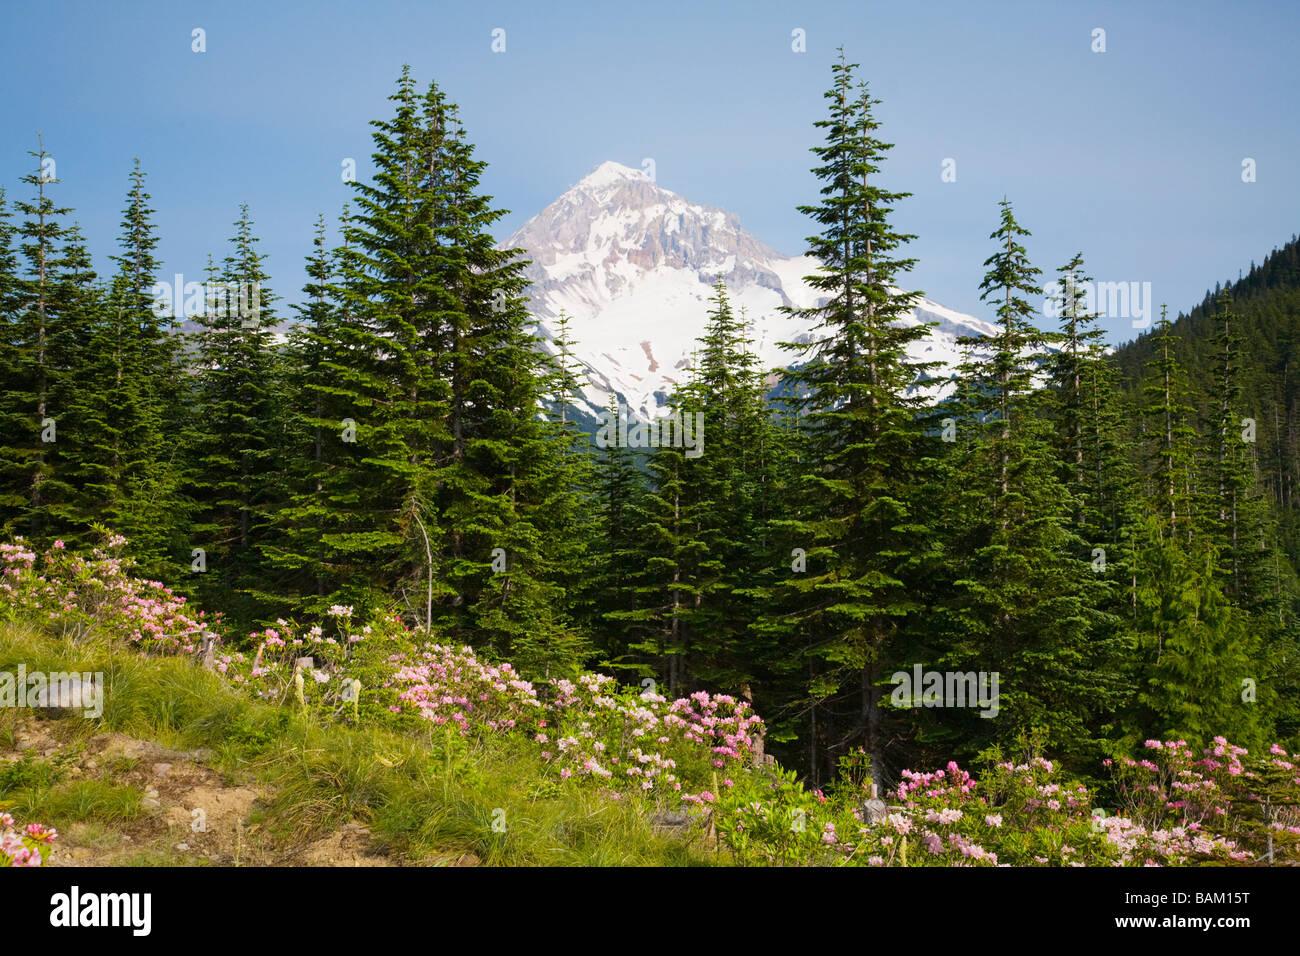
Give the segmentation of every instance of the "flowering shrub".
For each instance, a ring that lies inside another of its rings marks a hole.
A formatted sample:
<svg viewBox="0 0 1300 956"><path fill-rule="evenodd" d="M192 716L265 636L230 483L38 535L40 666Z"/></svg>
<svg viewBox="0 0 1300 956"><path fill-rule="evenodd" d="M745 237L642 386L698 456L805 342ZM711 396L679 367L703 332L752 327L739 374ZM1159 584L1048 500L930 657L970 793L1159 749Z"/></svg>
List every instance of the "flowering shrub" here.
<svg viewBox="0 0 1300 956"><path fill-rule="evenodd" d="M753 756L753 739L764 726L747 704L725 695L712 696L704 691L670 702L660 694L620 691L612 677L587 673L576 680L554 679L549 682L551 695L547 711L548 726L538 731L535 739L543 748L543 757L565 778L588 775L608 781L612 788L658 793L672 791L688 804L703 805L716 801L716 790L733 786L731 777L742 771Z"/></svg>
<svg viewBox="0 0 1300 956"><path fill-rule="evenodd" d="M515 735L529 740L548 767L562 780L591 779L614 793L673 794L673 801L705 806L716 800L716 790L728 788L752 758L752 739L763 725L746 703L702 692L671 702L659 695L619 689L612 677L596 674L550 680L539 687L520 677L508 663L494 664L480 659L471 648L419 642L398 617L381 616L359 629L352 624L352 608L332 608L328 625L304 629L286 620L253 635L257 650L219 655L217 666L231 680L267 700L348 713L348 686L360 681L361 716L412 727L443 727L462 737ZM312 668L296 668L295 660L311 654Z"/></svg>
<svg viewBox="0 0 1300 956"><path fill-rule="evenodd" d="M545 762L561 780L589 779L616 793L670 794L689 804L704 805L715 801L715 789L732 786L733 777L752 757L752 739L763 725L746 704L724 695L712 696L704 692L671 702L661 695L620 689L612 677L598 674L552 679L540 688L519 677L508 664L492 665L479 660L471 649L429 644L407 654L393 655L392 685L400 689L396 712L413 713L436 725L451 724L462 733L527 734Z"/></svg>
<svg viewBox="0 0 1300 956"><path fill-rule="evenodd" d="M1198 758L1185 740L1145 742L1146 756L1139 760L1121 757L1117 762L1106 761L1115 774L1122 813L1156 833L1171 833L1162 843L1177 839L1176 834L1192 834L1193 842L1206 840L1205 831L1221 834L1253 852L1236 852L1235 860L1267 855L1300 860L1300 770L1285 749L1274 743L1266 753L1255 755L1220 736ZM1174 853L1184 853L1183 847L1175 847Z"/></svg>
<svg viewBox="0 0 1300 956"><path fill-rule="evenodd" d="M321 624L305 626L279 618L274 625L249 634L250 650L217 654L215 668L232 682L266 701L294 705L316 713L392 723L401 710L399 695L402 685L393 674L417 653L409 628L395 615L376 615L367 625L354 625L352 607L334 606ZM298 661L310 657L310 666L298 667Z"/></svg>
<svg viewBox="0 0 1300 956"><path fill-rule="evenodd" d="M597 673L551 680L539 687L521 678L509 663L494 664L480 659L471 648L419 642L398 617L381 616L359 629L352 624L352 608L332 608L328 625L304 629L286 620L253 635L257 650L219 655L217 666L229 679L267 700L348 714L350 682L360 681L360 717L411 727L443 727L461 737L514 735L529 740L560 780L592 779L612 792L673 793L674 801L706 806L752 758L752 741L763 725L746 704L724 695L712 696L703 691L672 703L662 696L619 689L612 678ZM295 660L311 654L312 668L296 668Z"/></svg>
<svg viewBox="0 0 1300 956"><path fill-rule="evenodd" d="M102 547L94 549L89 559L68 551L60 540L39 557L20 537L0 544L0 619L34 618L46 621L68 639L79 640L99 631L124 637L143 650L193 654L199 650L198 636L205 624L203 613L191 614L184 598L159 582L133 577L129 572L134 562L119 555L127 542L122 536L107 533Z"/></svg>
<svg viewBox="0 0 1300 956"><path fill-rule="evenodd" d="M395 614L378 614L363 626L353 623L353 607L333 606L322 624L305 626L279 618L274 626L250 633L250 650L218 654L216 668L233 683L270 702L296 705L317 712L332 712L411 728L448 725L464 737L474 733L505 732L525 723L530 729L540 703L531 684L520 679L509 664L493 665L480 661L470 649L418 642L408 626ZM297 666L305 658L310 658L310 666Z"/></svg>
<svg viewBox="0 0 1300 956"><path fill-rule="evenodd" d="M469 734L473 724L490 731L506 732L522 725L531 728L542 707L532 684L520 678L509 664L493 665L480 662L469 648L429 644L414 653L392 674L391 685L400 688L398 710L409 707L422 718L436 725L452 724L463 735Z"/></svg>
<svg viewBox="0 0 1300 956"><path fill-rule="evenodd" d="M1155 826L1172 814L1178 816L1184 824L1195 824L1225 814L1224 795L1212 773L1207 775L1184 740L1164 742L1148 739L1145 746L1151 755L1140 760L1120 756L1117 764L1107 761L1116 778L1116 790L1121 807L1125 815L1147 826ZM1224 765L1232 775L1241 772L1240 756L1245 753L1245 749L1233 747L1226 751L1218 747L1225 756Z"/></svg>
<svg viewBox="0 0 1300 956"><path fill-rule="evenodd" d="M39 824L30 824L20 830L15 823L13 817L6 813L0 813L0 867L40 867L48 857L53 843L58 837L57 831Z"/></svg>
<svg viewBox="0 0 1300 956"><path fill-rule="evenodd" d="M1241 862L1253 859L1233 831L1220 825L1258 806L1261 796L1244 793L1222 803L1222 814L1207 806L1198 772L1184 773L1191 761L1183 743L1156 746L1166 757L1160 761L1123 761L1119 785L1128 796L1121 816L1093 815L1091 794L1081 782L1062 779L1052 761L1039 757L1024 763L998 762L978 781L954 762L932 773L905 770L882 820L867 819L861 783L809 795L789 776L758 771L747 774L746 785L717 806L718 835L741 862L887 866L964 866L1057 865L1154 866ZM1245 780L1253 771L1232 769L1247 752L1218 739L1197 766ZM1287 838L1300 834L1300 829L1282 821L1281 803L1270 823L1275 860L1295 850ZM1284 750L1274 745L1266 762L1280 773L1296 774ZM1165 790L1147 780L1164 779ZM1229 792L1216 784L1217 794Z"/></svg>

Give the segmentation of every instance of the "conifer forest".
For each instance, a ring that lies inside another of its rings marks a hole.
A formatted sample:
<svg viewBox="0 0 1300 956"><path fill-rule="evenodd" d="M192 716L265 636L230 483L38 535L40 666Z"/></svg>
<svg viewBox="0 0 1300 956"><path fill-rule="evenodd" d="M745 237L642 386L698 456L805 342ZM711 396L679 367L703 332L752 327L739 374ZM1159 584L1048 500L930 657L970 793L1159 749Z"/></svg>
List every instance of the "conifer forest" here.
<svg viewBox="0 0 1300 956"><path fill-rule="evenodd" d="M0 864L384 864L850 866L1288 866L1300 853L1300 463L1300 240L1240 231L1232 280L1206 272L1190 301L1119 281L1085 209L1018 201L1017 173L961 171L992 178L979 220L948 223L971 275L969 317L927 299L910 156L931 145L902 143L873 44L834 40L826 27L778 37L818 78L808 110L781 119L808 176L796 213L803 246L787 258L656 183L655 167L607 163L523 228L488 190L531 158L505 150L490 111L456 105L472 84L432 62L380 61L388 93L371 101L367 158L319 193L319 217L294 223L297 263L264 251L283 216L215 188L203 201L230 222L200 263L165 261L173 205L154 196L178 171L147 157L116 161L116 239L89 239L70 200L81 165L55 134L6 123L0 221ZM159 765L249 797L233 817ZM473 41L508 58L527 41L510 24ZM231 38L196 30L189 55L210 65ZM1012 101L984 104L988 123L1015 123ZM721 105L749 100L740 86L706 91ZM562 134L527 149L565 157ZM91 720L29 722L73 707ZM1050 120L1068 131L1072 105Z"/></svg>

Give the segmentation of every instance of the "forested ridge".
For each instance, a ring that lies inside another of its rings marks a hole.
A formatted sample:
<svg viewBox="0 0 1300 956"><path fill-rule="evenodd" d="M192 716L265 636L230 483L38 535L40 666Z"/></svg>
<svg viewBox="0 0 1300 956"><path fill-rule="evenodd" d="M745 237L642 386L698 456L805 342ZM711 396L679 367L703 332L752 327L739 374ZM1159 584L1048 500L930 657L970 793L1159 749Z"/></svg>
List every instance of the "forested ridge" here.
<svg viewBox="0 0 1300 956"><path fill-rule="evenodd" d="M1297 455L1300 451L1295 374L1298 352L1296 315L1300 314L1300 243L1294 235L1288 243L1272 251L1259 266L1253 260L1247 273L1244 269L1236 281L1217 282L1200 303L1172 321L1172 353L1186 371L1197 413L1202 423L1211 420L1214 401L1213 373L1216 356L1214 316L1218 298L1229 294L1241 322L1239 347L1242 415L1256 420L1257 436L1253 452L1255 474L1283 529L1281 543L1294 565L1300 557L1294 511L1300 504L1297 494ZM1154 330L1116 349L1115 360L1126 388L1133 390L1140 386L1142 369L1159 345Z"/></svg>
<svg viewBox="0 0 1300 956"><path fill-rule="evenodd" d="M143 170L131 169L113 273L100 277L38 148L31 173L0 197L0 532L35 544L90 549L107 529L124 536L142 569L220 615L226 645L279 618L324 621L334 608L397 612L410 624L537 678L600 670L634 686L651 679L675 697L701 690L748 699L767 722L767 748L815 786L860 756L880 784L907 768L992 752L1050 752L1081 774L1153 737L1207 743L1218 734L1246 747L1297 736L1297 412L1291 364L1300 304L1300 251L1294 241L1183 316L1111 353L1085 296L1087 262L1036 263L1010 200L991 210L981 297L998 334L966 341L966 357L944 390L915 391L917 377L943 374L907 357L925 328L898 323L921 293L908 288L906 193L891 192L876 99L842 58L810 135L820 193L805 205L822 304L804 312L815 341L791 348L781 387L774 393L719 279L689 381L672 399L675 413L704 416L703 450L594 443L570 408L581 380L563 327L552 359L530 335L524 250L497 250L491 231L503 214L478 187L483 168L447 95L402 71L387 118L374 122L374 177L357 182L332 244L324 217L318 223L301 306L281 307L258 247L253 210L240 208L225 255L213 255L193 331L155 308L158 240ZM958 707L894 680L917 671L996 676L995 699ZM1058 279L1054 326L1043 327L1044 285Z"/></svg>

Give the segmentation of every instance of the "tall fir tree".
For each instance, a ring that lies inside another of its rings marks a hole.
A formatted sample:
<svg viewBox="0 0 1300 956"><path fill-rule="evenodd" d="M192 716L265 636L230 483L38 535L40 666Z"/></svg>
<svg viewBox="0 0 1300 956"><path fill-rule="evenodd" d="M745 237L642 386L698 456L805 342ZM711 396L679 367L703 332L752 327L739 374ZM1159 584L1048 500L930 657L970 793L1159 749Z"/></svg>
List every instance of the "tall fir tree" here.
<svg viewBox="0 0 1300 956"><path fill-rule="evenodd" d="M927 326L902 322L922 293L898 291L895 284L916 262L897 253L912 236L897 231L889 221L895 204L910 194L887 191L876 180L891 144L878 139L874 108L878 104L841 54L829 92L830 116L814 125L825 132L825 144L811 148L822 164L812 170L823 183L821 204L799 208L822 228L809 242L809 254L821 262L821 270L806 280L826 297L818 308L788 310L791 315L815 322L815 338L806 346L795 347L797 364L788 375L800 399L806 448L815 456L804 463L803 487L796 492L811 505L802 526L790 526L806 554L807 572L792 572L782 586L793 599L776 601L786 612L762 625L793 645L806 642L823 662L809 696L857 702L841 719L830 747L841 751L854 742L866 748L877 784L885 782L887 726L882 685L906 656L906 625L920 610L909 583L931 543L931 531L920 523L913 495L928 441L919 416L924 401L912 388L930 366L910 360L907 347L927 335Z"/></svg>
<svg viewBox="0 0 1300 956"><path fill-rule="evenodd" d="M19 374L22 364L21 326L19 320L19 263L15 240L15 231L5 189L0 188L0 533L7 535L14 533L23 503L21 475L25 469L17 468L19 448L13 438L24 434L29 426Z"/></svg>
<svg viewBox="0 0 1300 956"><path fill-rule="evenodd" d="M702 564L707 558L707 545L697 536L700 486L694 479L696 462L687 456L686 447L660 446L647 457L648 486L631 507L639 541L635 554L631 607L609 617L628 626L629 650L640 656L636 660L651 667L666 684L670 697L686 691L695 681L691 669L693 647L690 620L702 594ZM631 419L625 413L608 427L624 434L630 447L649 448L651 427L658 429L660 424ZM684 420L701 412L697 391L689 386L679 389L670 397L668 418Z"/></svg>
<svg viewBox="0 0 1300 956"><path fill-rule="evenodd" d="M751 626L754 616L752 587L755 572L767 562L763 495L770 492L774 440L764 401L764 386L743 318L734 312L722 277L714 283L705 330L699 340L690 378L671 396L669 414L646 422L635 421L614 429L614 408L602 432L609 441L625 428L634 447L649 444L649 488L629 506L640 541L620 549L612 538L609 542L612 562L631 556L632 573L622 575L625 610L610 617L641 634L629 647L640 655L636 660L664 680L673 694L699 689L740 693L755 680L762 662ZM613 476L626 466L623 452L606 453Z"/></svg>
<svg viewBox="0 0 1300 956"><path fill-rule="evenodd" d="M137 160L131 173L118 254L111 257L118 267L106 291L100 315L88 332L86 383L75 394L73 404L81 445L75 467L80 496L76 511L82 526L98 523L125 534L144 574L176 579L188 529L188 507L180 488L182 442L176 440L185 410L181 388L181 375L169 311L152 297L159 265L153 253L157 245L144 175Z"/></svg>
<svg viewBox="0 0 1300 956"><path fill-rule="evenodd" d="M174 317L152 297L160 264L155 254L158 243L145 175L137 158L129 175L130 187L122 216L118 255L111 257L119 268L111 286L109 317L124 337L121 375L112 411L126 424L113 455L125 481L117 508L110 515L110 522L133 543L132 551L144 571L170 577L188 572L191 503L184 493L183 433L186 427L188 378L179 349L180 339Z"/></svg>
<svg viewBox="0 0 1300 956"><path fill-rule="evenodd" d="M722 276L717 277L707 324L699 342L699 373L692 384L705 428L695 438L699 455L693 460L692 479L696 487L694 533L701 544L699 591L688 623L695 636L693 671L704 686L736 695L757 681L765 658L752 627L755 618L752 586L756 572L770 563L766 540L767 498L772 493L776 448L775 430L765 403L766 387L745 319L733 309Z"/></svg>
<svg viewBox="0 0 1300 956"><path fill-rule="evenodd" d="M1202 746L1219 734L1252 748L1261 741L1267 718L1260 713L1274 710L1274 693L1267 684L1260 686L1260 678L1270 671L1260 657L1260 640L1250 627L1248 615L1229 601L1218 579L1218 551L1205 536L1197 536L1189 545L1182 536L1170 537L1162 526L1162 516L1148 515L1139 533L1136 557L1136 627L1139 643L1138 692L1135 711L1126 723L1134 745L1142 735L1186 739Z"/></svg>
<svg viewBox="0 0 1300 956"><path fill-rule="evenodd" d="M589 585L594 567L594 543L599 534L598 499L595 488L596 470L590 439L582 428L576 409L588 380L583 365L573 354L574 345L569 316L562 310L556 321L554 344L556 351L542 371L544 389L548 399L548 430L551 447L539 458L539 471L533 483L541 505L532 516L545 540L551 575L563 590L557 601L574 663L599 652L591 618L583 609L591 594Z"/></svg>
<svg viewBox="0 0 1300 956"><path fill-rule="evenodd" d="M4 389L0 399L6 426L0 449L0 500L6 519L6 531L44 540L50 530L42 485L52 472L51 456L57 443L57 421L49 415L50 394L59 376L48 356L49 340L62 319L54 266L66 231L60 220L72 210L56 206L50 192L58 183L54 158L46 152L42 140L32 155L37 167L20 179L36 193L31 200L18 200L13 207L22 220L15 233L25 268L14 283L13 316L8 327L12 364L5 369Z"/></svg>
<svg viewBox="0 0 1300 956"><path fill-rule="evenodd" d="M52 300L58 303L57 320L46 329L46 360L50 375L48 394L47 415L56 425L48 452L49 472L43 482L42 495L47 524L46 534L68 539L66 543L83 544L90 538L91 524L81 512L80 464L94 435L79 413L86 403L99 398L100 383L93 374L93 333L103 316L103 299L90 256L77 223L64 232L64 243L58 257L50 262L53 289Z"/></svg>
<svg viewBox="0 0 1300 956"><path fill-rule="evenodd" d="M1145 399L1144 418L1147 424L1146 470L1149 500L1159 518L1158 531L1162 536L1180 536L1189 543L1194 537L1194 512L1192 494L1192 474L1196 468L1196 434L1191 420L1195 410L1188 401L1185 374L1176 354L1178 343L1167 314L1167 306L1161 305L1161 316L1155 332L1156 348L1152 359L1147 363L1148 375L1142 389Z"/></svg>
<svg viewBox="0 0 1300 956"><path fill-rule="evenodd" d="M356 212L347 226L339 263L340 317L337 333L351 365L337 395L357 410L352 514L363 517L360 528L333 536L332 548L365 557L377 584L404 592L421 624L454 641L468 642L517 659L531 671L572 670L584 649L562 609L568 568L544 529L550 477L562 445L543 417L545 363L531 336L522 294L527 284L518 250L498 250L488 229L503 215L477 188L484 164L475 159L452 106L434 83L422 97L406 68L399 81L393 118L375 122L374 181L356 181Z"/></svg>
<svg viewBox="0 0 1300 956"><path fill-rule="evenodd" d="M1253 462L1248 453L1255 439L1255 421L1242 416L1241 408L1243 384L1240 319L1233 311L1231 294L1225 292L1219 298L1213 318L1215 323L1213 372L1216 401L1212 426L1212 481L1206 483L1212 495L1207 511L1208 525L1213 529L1223 563L1222 572L1224 588L1231 600L1248 606L1268 598L1271 589L1267 586L1267 534L1259 498L1255 491Z"/></svg>
<svg viewBox="0 0 1300 956"><path fill-rule="evenodd" d="M274 459L285 407L281 384L281 368L273 343L275 322L274 301L248 209L244 204L236 221L231 251L219 270L210 263L196 340L196 438L188 477L198 509L192 532L192 547L203 550L206 569L197 583L201 594L236 620L246 624L265 616L271 609L261 595L266 583L266 562L261 550L268 526L270 505L279 497L277 463Z"/></svg>
<svg viewBox="0 0 1300 956"><path fill-rule="evenodd" d="M596 527L592 543L592 563L586 600L599 663L617 673L629 673L639 677L653 676L653 668L636 660L629 648L633 641L629 636L628 612L636 612L639 606L634 588L640 566L638 558L640 539L636 508L643 490L643 476L636 466L634 453L618 440L616 426L613 434L596 435L597 449L593 480ZM616 396L612 394L602 420L606 423L618 423L620 411Z"/></svg>
<svg viewBox="0 0 1300 956"><path fill-rule="evenodd" d="M326 537L334 531L338 513L329 496L338 472L339 447L345 440L346 417L333 393L340 356L335 331L339 312L330 292L334 276L334 257L327 245L324 216L317 217L311 252L306 261L307 283L303 286L304 303L294 307L299 315L285 346L285 387L288 406L277 452L284 474L284 495L276 509L263 551L279 583L277 600L285 603L287 611L323 617L331 605L348 603L348 594L341 594Z"/></svg>
<svg viewBox="0 0 1300 956"><path fill-rule="evenodd" d="M987 339L973 342L965 372L971 379L967 395L975 413L959 426L974 431L973 441L949 458L952 532L947 543L953 558L948 585L953 597L938 611L946 633L936 650L936 662L953 669L999 675L996 719L973 719L972 711L940 711L940 722L952 745L968 750L982 741L1012 741L1022 734L1040 734L1054 750L1086 762L1098 754L1100 724L1127 691L1123 676L1111 661L1121 642L1113 619L1103 611L1104 561L1088 560L1092 545L1075 531L1076 502L1059 476L1058 458L1052 445L1053 425L1043 417L1046 398L1036 381L1043 369L1045 336L1032 322L1038 274L1020 240L1030 234L1016 220L1009 201L1002 200L999 227L990 235L997 249L988 259L980 296L996 306L998 332Z"/></svg>

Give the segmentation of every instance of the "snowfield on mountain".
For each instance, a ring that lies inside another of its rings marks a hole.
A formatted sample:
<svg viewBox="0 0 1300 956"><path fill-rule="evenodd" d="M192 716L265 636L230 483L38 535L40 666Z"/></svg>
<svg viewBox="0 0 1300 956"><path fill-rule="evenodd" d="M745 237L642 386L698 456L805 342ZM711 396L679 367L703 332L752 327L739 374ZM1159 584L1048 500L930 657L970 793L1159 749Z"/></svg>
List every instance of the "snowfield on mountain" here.
<svg viewBox="0 0 1300 956"><path fill-rule="evenodd" d="M694 347L706 324L706 303L715 280L722 275L734 307L752 323L755 346L762 365L774 369L799 360L798 354L781 348L780 342L808 342L814 333L811 322L780 312L781 307L808 308L818 304L819 293L803 280L819 268L814 257L784 255L745 231L736 215L715 207L694 203L660 186L646 172L607 160L516 231L501 246L526 249L532 300L529 309L538 321L537 335L554 355L554 323L562 310L571 317L572 355L584 366L588 381L575 405L582 415L594 418L614 399L642 420L664 414L671 391L684 382ZM922 298L908 322L938 324L908 353L911 360L940 362L932 375L947 378L961 358L958 336L995 335L995 325Z"/></svg>

